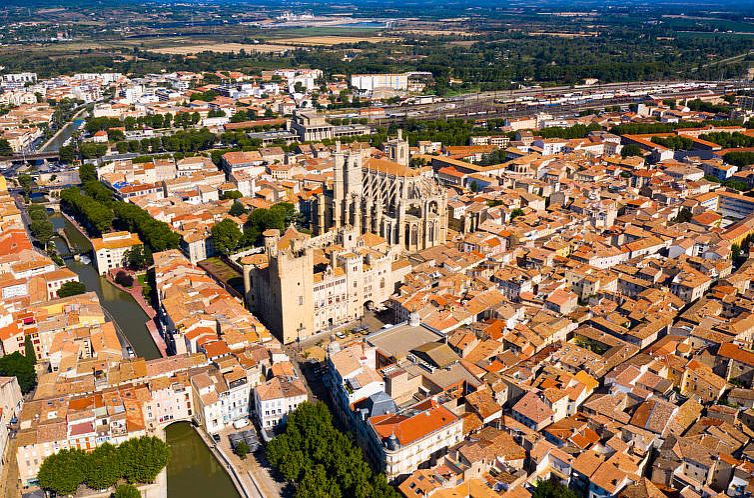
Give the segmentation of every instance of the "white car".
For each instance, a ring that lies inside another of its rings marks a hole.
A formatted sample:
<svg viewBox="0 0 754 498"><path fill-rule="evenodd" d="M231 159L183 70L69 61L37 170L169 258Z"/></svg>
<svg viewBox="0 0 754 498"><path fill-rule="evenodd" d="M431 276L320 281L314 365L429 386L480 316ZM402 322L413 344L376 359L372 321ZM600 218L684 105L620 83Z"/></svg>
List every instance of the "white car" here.
<svg viewBox="0 0 754 498"><path fill-rule="evenodd" d="M245 419L240 419L233 422L233 427L236 429L241 429L248 426L250 423L248 419L244 418Z"/></svg>

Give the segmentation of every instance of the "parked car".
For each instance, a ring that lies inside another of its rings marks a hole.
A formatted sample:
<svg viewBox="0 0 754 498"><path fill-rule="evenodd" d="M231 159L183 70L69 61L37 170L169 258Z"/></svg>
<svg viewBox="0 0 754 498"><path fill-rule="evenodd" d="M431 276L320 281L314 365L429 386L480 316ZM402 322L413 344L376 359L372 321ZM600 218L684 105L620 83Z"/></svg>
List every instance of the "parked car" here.
<svg viewBox="0 0 754 498"><path fill-rule="evenodd" d="M236 429L241 429L248 426L250 423L248 419L246 418L242 418L244 419L240 419L233 422L233 427Z"/></svg>

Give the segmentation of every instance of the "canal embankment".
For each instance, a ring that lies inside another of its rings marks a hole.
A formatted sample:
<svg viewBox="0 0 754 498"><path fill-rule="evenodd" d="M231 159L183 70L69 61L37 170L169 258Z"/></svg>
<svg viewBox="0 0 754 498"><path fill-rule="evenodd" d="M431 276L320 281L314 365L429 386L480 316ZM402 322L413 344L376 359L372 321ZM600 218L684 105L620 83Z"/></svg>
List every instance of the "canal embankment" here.
<svg viewBox="0 0 754 498"><path fill-rule="evenodd" d="M109 320L116 324L116 330L132 349L136 355L148 359L162 358L162 353L156 344L147 324L152 320L130 293L124 291L113 285L98 273L91 262L87 264L74 258L74 254L91 255L92 247L88 238L82 228L65 215L56 214L50 218L56 230L63 229L66 234L69 246L59 235L54 240L57 248L67 267L77 274L80 280L88 290L96 292L104 311Z"/></svg>
<svg viewBox="0 0 754 498"><path fill-rule="evenodd" d="M75 114L68 123L61 128L48 140L39 148L39 152L57 152L81 125L83 125L84 121L82 117L86 111L86 106Z"/></svg>
<svg viewBox="0 0 754 498"><path fill-rule="evenodd" d="M131 288L123 286L116 282L115 278L116 270L111 270L106 274L106 278L109 283L122 291L128 293L142 309L149 318L145 325L149 332L163 359L168 356L167 347L165 340L160 333L157 323L158 315L154 309L147 301L144 295L142 287L137 278L134 278Z"/></svg>

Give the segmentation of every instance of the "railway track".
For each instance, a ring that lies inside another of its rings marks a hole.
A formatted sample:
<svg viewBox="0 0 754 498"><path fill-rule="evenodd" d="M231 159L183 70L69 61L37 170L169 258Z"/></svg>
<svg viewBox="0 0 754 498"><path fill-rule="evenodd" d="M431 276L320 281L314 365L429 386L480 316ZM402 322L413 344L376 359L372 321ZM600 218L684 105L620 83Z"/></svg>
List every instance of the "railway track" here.
<svg viewBox="0 0 754 498"><path fill-rule="evenodd" d="M752 83L741 83L733 85L727 85L723 88L709 88L681 91L668 90L639 96L622 95L611 98L572 103L550 104L538 104L504 103L494 102L502 97L487 96L477 99L467 99L462 102L443 102L393 108L396 114L372 120L375 125L380 126L404 123L409 120L420 120L486 118L516 118L546 112L557 117L567 116L581 111L616 106L625 106L651 98L661 99L665 98L692 99L710 95L725 89L725 92L751 89Z"/></svg>

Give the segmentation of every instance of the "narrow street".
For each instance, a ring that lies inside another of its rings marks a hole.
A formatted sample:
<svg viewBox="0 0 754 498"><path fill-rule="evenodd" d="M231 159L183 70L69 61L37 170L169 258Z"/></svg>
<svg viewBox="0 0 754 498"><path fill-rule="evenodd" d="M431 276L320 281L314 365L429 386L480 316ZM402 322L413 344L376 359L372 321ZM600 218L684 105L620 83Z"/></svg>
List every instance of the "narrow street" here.
<svg viewBox="0 0 754 498"><path fill-rule="evenodd" d="M320 348L324 360L328 345L334 340L340 342L341 346L360 340L364 336L379 330L387 323L385 314L373 311L367 311L362 318L336 327L331 330L324 331L304 339L297 343L290 344L284 348L289 356L299 376L303 379L311 401L329 401L329 395L322 381L322 377L326 370L324 363L314 355L309 356L312 348ZM359 332L354 332L360 328L364 328Z"/></svg>
<svg viewBox="0 0 754 498"><path fill-rule="evenodd" d="M15 458L17 447L17 439L11 436L8 441L4 457L4 463L0 477L0 498L18 498L21 494L21 490L19 485L18 466Z"/></svg>

